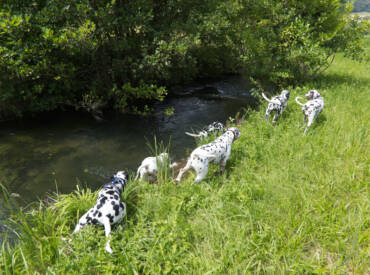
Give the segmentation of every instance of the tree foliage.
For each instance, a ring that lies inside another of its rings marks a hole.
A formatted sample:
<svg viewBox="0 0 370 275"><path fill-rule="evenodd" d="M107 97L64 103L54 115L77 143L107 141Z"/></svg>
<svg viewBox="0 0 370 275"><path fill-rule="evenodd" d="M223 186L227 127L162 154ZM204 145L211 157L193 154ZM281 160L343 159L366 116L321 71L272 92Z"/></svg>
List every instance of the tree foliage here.
<svg viewBox="0 0 370 275"><path fill-rule="evenodd" d="M337 52L350 49L351 55L359 54L359 25L346 16L350 9L349 5L338 0L178 0L169 1L159 0L2 0L0 4L0 115L21 115L25 112L52 110L64 106L99 108L110 106L125 112L145 112L151 100L162 100L167 92L166 87L200 78L217 77L226 74L244 73L257 78L269 80L279 85L300 81L313 76L330 63L330 57Z"/></svg>

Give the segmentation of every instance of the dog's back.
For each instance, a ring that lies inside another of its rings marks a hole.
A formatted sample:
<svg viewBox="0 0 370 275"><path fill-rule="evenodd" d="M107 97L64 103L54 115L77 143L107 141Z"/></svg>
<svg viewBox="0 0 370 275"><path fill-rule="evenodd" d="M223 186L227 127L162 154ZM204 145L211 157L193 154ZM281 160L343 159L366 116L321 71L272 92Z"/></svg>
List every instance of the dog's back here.
<svg viewBox="0 0 370 275"><path fill-rule="evenodd" d="M180 171L175 181L180 182L183 174L191 168L192 168L196 171L197 175L195 182L200 182L206 176L208 169L208 163L212 162L220 164L220 171L222 174L224 170L231 151L231 145L234 141L240 137L240 131L236 127L232 127L227 129L225 133L216 139L212 142L198 147L192 152L184 168L180 169Z"/></svg>
<svg viewBox="0 0 370 275"><path fill-rule="evenodd" d="M318 98L310 100L303 105L305 106L302 106L302 112L305 114L303 115L309 116L313 113L317 115L322 112L322 111L324 107L324 101L322 97L321 97L319 98Z"/></svg>
<svg viewBox="0 0 370 275"><path fill-rule="evenodd" d="M302 99L302 97L296 97L296 101L301 107L302 105L303 121L305 124L307 118L308 120L307 126L304 132L305 135L315 119L317 120L319 115L322 111L324 107L324 100L320 93L316 90L311 90L304 96L309 100L304 104L300 102L299 103L299 99Z"/></svg>

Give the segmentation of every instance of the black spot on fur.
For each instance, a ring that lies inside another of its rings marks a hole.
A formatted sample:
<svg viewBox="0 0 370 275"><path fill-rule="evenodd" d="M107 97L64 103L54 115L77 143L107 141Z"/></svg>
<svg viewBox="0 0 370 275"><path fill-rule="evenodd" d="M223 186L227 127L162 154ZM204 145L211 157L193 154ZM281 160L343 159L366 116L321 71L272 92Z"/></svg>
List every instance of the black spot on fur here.
<svg viewBox="0 0 370 275"><path fill-rule="evenodd" d="M113 208L115 211L115 216L118 216L119 214L119 205L114 205Z"/></svg>

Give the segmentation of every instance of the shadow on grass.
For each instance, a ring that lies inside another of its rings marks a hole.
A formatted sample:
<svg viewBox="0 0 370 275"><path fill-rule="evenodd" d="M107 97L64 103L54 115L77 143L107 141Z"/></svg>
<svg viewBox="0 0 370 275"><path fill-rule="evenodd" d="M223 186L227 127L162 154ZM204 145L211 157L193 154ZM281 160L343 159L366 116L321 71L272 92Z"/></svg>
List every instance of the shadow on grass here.
<svg viewBox="0 0 370 275"><path fill-rule="evenodd" d="M317 89L324 89L324 88L332 86L334 84L338 86L343 85L353 86L355 83L357 87L358 86L365 86L369 87L370 85L370 77L368 78L354 75L346 74L345 72L341 73L332 72L322 75L314 81L317 86Z"/></svg>

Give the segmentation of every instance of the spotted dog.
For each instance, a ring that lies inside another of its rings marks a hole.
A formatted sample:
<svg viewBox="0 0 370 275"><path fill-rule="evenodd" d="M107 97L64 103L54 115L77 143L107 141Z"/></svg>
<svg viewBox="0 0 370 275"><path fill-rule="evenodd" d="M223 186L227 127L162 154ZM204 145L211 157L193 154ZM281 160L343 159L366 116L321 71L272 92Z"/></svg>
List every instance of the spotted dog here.
<svg viewBox="0 0 370 275"><path fill-rule="evenodd" d="M148 157L143 160L141 164L137 170L137 174L135 180L137 180L140 176L140 179L146 179L150 182L156 181L155 180L157 176L158 169L166 165L166 159L169 163L169 157L168 153L162 153L156 157ZM173 163L168 166L171 168L176 167L178 163Z"/></svg>
<svg viewBox="0 0 370 275"><path fill-rule="evenodd" d="M315 119L317 120L319 115L322 111L324 107L324 100L320 93L316 90L311 90L304 96L310 101L308 101L304 104L303 104L297 100L303 98L301 97L296 97L296 102L300 105L302 106L302 110L304 118L303 119L303 120L304 125L308 117L308 121L307 126L304 132L305 135Z"/></svg>
<svg viewBox="0 0 370 275"><path fill-rule="evenodd" d="M204 179L207 174L208 170L208 163L214 163L219 164L220 168L220 172L223 173L225 168L226 164L231 152L231 146L234 141L240 137L240 131L236 127L232 127L227 129L225 133L216 139L212 142L201 146L195 149L191 154L189 158L185 167L181 169L175 181L180 182L182 175L192 167L195 171L197 175L195 183L199 182Z"/></svg>
<svg viewBox="0 0 370 275"><path fill-rule="evenodd" d="M267 107L265 115L265 119L267 120L269 116L272 111L275 111L275 114L273 118L272 123L274 124L276 123L276 119L281 115L286 108L287 106L287 102L290 96L290 94L288 90L283 90L279 96L276 96L270 99L269 100L263 92L262 96L266 101L270 102L269 103Z"/></svg>
<svg viewBox="0 0 370 275"><path fill-rule="evenodd" d="M204 138L208 137L211 133L215 133L217 134L223 131L224 127L224 125L220 122L213 122L213 123L204 128L197 134L186 132L184 133L187 135L194 137Z"/></svg>
<svg viewBox="0 0 370 275"><path fill-rule="evenodd" d="M95 205L79 219L79 221L74 230L73 234L79 231L84 227L91 224L97 225L103 225L105 229L105 234L107 241L105 249L108 253L112 253L109 237L111 230L111 225L116 224L121 222L126 214L126 207L125 203L121 201L121 194L124 188L127 183L128 177L128 173L125 171L118 171L113 177L112 182L105 184L101 191L98 193L98 197Z"/></svg>

